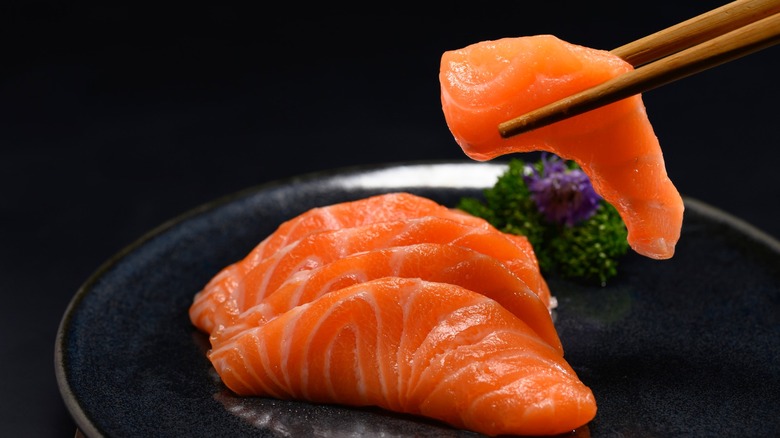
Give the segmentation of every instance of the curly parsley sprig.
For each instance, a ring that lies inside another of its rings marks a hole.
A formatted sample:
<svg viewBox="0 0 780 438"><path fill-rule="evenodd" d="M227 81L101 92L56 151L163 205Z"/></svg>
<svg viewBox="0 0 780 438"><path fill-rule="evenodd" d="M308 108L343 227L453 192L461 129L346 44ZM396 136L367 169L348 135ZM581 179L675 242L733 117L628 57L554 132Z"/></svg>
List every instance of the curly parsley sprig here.
<svg viewBox="0 0 780 438"><path fill-rule="evenodd" d="M596 194L588 178L574 161L564 161L552 154L542 154L541 160L530 164L518 159L509 160L507 169L498 179L494 186L484 191L484 199L467 197L461 199L457 207L471 214L485 219L502 231L526 236L534 248L543 274L556 274L566 278L604 285L608 280L616 275L619 259L628 251L627 230L616 209Z"/></svg>

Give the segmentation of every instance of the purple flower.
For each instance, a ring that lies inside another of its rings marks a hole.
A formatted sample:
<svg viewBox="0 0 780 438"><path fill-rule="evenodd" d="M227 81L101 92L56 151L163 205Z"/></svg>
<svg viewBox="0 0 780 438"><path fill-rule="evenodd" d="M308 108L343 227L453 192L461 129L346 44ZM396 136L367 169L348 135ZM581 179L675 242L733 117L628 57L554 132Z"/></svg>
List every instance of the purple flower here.
<svg viewBox="0 0 780 438"><path fill-rule="evenodd" d="M555 155L543 153L540 161L541 172L536 166L526 165L524 171L524 179L533 199L539 210L548 221L572 226L583 220L590 218L598 208L601 197L595 192L587 175L579 168L569 169L565 162Z"/></svg>

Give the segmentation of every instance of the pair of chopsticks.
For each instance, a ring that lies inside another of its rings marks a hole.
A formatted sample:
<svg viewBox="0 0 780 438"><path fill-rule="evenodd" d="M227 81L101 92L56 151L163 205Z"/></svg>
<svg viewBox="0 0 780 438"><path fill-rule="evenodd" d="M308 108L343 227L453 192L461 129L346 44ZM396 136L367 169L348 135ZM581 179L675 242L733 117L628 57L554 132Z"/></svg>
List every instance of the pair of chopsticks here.
<svg viewBox="0 0 780 438"><path fill-rule="evenodd" d="M630 63L635 69L618 77L505 122L499 124L499 134L506 138L544 126L655 88L769 47L780 42L780 0L737 0L688 20L615 49L610 52Z"/></svg>

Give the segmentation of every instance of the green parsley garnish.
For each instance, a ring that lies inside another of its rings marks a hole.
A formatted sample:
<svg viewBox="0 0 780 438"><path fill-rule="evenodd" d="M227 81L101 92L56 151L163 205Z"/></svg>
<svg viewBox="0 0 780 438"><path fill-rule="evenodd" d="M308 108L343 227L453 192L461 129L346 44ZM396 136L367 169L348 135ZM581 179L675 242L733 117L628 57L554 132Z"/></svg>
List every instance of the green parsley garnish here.
<svg viewBox="0 0 780 438"><path fill-rule="evenodd" d="M502 231L526 236L533 246L539 262L541 272L545 275L553 274L587 283L606 284L607 280L617 275L618 261L628 251L627 230L616 209L595 193L589 180L576 163L569 161L565 162L554 155L544 153L538 162L527 164L518 158L510 160L507 169L498 179L494 186L483 191L484 199L466 197L461 199L456 207L473 215L483 218Z"/></svg>

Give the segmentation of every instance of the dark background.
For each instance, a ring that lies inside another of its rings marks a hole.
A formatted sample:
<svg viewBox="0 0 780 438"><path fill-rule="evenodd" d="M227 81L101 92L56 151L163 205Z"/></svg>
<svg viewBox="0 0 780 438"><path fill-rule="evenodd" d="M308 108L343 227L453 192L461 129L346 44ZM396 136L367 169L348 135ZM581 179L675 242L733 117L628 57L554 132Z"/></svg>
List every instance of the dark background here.
<svg viewBox="0 0 780 438"><path fill-rule="evenodd" d="M0 436L69 437L76 431L58 391L53 368L54 341L60 319L74 292L102 262L149 230L207 201L265 182L304 173L347 166L413 160L466 159L449 134L440 108L438 74L440 53L486 39L547 33L584 46L610 49L726 3L722 1L675 2L645 2L639 7L627 1L622 7L596 2L547 2L547 6L518 2L472 8L453 6L430 12L376 7L377 13L300 10L261 11L214 3L202 8L144 7L127 2L107 2L102 6L33 2L0 7L0 358ZM695 197L745 220L779 238L780 188L776 171L780 160L780 133L777 107L780 47L775 47L644 94L644 100L664 152L670 177L684 195Z"/></svg>

